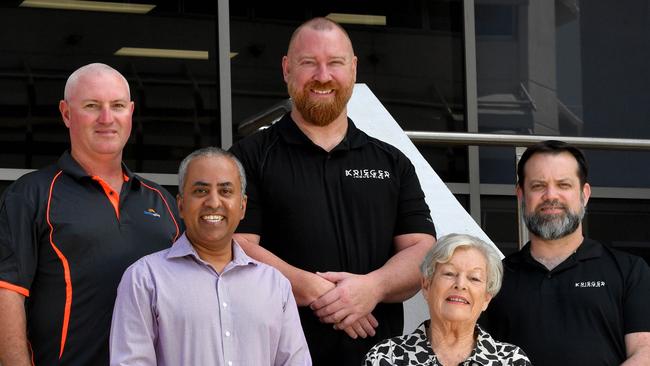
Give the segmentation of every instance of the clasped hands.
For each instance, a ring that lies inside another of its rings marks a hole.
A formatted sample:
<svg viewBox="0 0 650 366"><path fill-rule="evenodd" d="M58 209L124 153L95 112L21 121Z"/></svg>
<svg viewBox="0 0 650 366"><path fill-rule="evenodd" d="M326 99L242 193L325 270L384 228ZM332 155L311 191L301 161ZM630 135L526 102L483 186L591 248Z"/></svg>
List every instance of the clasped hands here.
<svg viewBox="0 0 650 366"><path fill-rule="evenodd" d="M380 292L378 286L369 275L360 275L344 272L330 272L320 273L315 273L335 286L323 294L309 305L321 322L333 324L334 329L345 331L351 338L374 336L378 323L371 312L380 300Z"/></svg>

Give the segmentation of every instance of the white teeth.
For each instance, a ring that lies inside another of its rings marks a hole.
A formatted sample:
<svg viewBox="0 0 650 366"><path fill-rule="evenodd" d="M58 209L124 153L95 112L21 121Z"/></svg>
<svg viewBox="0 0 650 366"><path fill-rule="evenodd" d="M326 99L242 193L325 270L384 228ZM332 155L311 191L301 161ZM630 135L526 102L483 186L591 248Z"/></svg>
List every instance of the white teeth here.
<svg viewBox="0 0 650 366"><path fill-rule="evenodd" d="M320 94L328 94L332 92L333 91L332 89L326 90L317 90L313 89L312 91L315 93Z"/></svg>
<svg viewBox="0 0 650 366"><path fill-rule="evenodd" d="M462 298L458 297L453 297L453 296L448 298L449 301L457 302L461 302L467 304L469 304L470 303L466 300Z"/></svg>
<svg viewBox="0 0 650 366"><path fill-rule="evenodd" d="M209 221L219 222L223 220L224 217L220 215L206 215L202 216L202 219Z"/></svg>

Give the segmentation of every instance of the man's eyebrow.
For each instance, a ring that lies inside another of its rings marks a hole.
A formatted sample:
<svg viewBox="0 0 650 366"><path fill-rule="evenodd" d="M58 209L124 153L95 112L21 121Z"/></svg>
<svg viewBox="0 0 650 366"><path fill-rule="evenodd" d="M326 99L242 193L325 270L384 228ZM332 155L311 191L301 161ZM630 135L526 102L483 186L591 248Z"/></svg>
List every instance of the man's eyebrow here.
<svg viewBox="0 0 650 366"><path fill-rule="evenodd" d="M192 186L209 186L209 183L204 182L200 181L196 181L192 183Z"/></svg>

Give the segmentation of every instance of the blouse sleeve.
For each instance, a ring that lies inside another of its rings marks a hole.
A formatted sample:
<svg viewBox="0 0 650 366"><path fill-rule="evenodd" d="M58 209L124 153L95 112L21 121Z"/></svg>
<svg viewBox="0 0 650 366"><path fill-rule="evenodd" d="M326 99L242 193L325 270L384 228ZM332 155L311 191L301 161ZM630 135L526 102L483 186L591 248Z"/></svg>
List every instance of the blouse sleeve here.
<svg viewBox="0 0 650 366"><path fill-rule="evenodd" d="M389 339L379 343L372 348L366 355L364 363L364 366L393 366L393 355L394 343Z"/></svg>

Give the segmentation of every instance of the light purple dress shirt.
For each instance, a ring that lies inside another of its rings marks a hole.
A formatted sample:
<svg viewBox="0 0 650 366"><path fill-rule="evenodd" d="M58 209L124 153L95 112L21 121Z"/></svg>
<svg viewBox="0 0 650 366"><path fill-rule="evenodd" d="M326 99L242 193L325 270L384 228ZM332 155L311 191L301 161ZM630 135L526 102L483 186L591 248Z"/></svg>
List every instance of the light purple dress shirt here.
<svg viewBox="0 0 650 366"><path fill-rule="evenodd" d="M289 281L278 270L249 258L237 243L233 241L233 260L218 274L209 263L202 261L184 234L168 249L144 257L127 269L119 286L113 317L110 338L110 365L120 365L205 366L210 365L241 366L288 365L311 365L311 360Z"/></svg>

